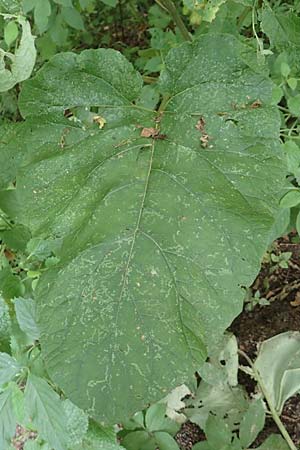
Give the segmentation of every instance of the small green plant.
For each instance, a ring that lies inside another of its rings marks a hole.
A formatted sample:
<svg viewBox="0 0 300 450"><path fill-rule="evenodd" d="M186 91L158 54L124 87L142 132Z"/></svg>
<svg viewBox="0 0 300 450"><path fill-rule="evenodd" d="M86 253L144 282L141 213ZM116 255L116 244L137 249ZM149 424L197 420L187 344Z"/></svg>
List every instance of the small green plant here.
<svg viewBox="0 0 300 450"><path fill-rule="evenodd" d="M266 298L262 297L261 296L260 292L258 289L253 295L252 291L249 287L246 292L245 300L244 301L246 305L245 306L245 310L248 311L253 311L253 310L257 305L262 306L266 306L270 305L270 303Z"/></svg>

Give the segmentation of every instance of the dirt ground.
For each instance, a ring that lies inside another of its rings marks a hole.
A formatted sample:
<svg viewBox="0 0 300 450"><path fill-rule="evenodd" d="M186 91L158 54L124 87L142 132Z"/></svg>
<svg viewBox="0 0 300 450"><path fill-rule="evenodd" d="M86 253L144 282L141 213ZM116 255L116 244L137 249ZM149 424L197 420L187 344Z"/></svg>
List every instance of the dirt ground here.
<svg viewBox="0 0 300 450"><path fill-rule="evenodd" d="M258 290L260 297L267 298L270 302L269 306L255 306L252 311L243 311L234 321L230 329L237 337L240 349L244 351L251 358L255 360L257 345L261 342L275 335L289 330L300 331L300 243L295 242L296 236L292 234L279 240L275 243L272 251L276 256L286 252L292 252L291 256L287 263L288 267L284 269L274 262L266 262L262 264L261 270L251 289L253 296ZM296 445L300 445L300 395L296 395L286 402L281 418L289 433ZM190 450L195 443L204 439L204 435L196 425L187 422L178 433L177 440L182 450ZM265 427L253 445L253 449L258 446L272 433L279 433L277 426L271 419L267 419ZM239 381L245 388L249 394L253 393L255 384L246 374L240 372ZM246 361L241 361L244 365Z"/></svg>

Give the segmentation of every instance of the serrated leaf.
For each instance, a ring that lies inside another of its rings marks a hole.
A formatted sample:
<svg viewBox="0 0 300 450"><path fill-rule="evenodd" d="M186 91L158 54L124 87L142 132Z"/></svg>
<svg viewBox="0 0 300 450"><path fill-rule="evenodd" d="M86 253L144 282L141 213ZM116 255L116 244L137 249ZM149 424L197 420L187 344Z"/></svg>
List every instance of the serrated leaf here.
<svg viewBox="0 0 300 450"><path fill-rule="evenodd" d="M20 373L21 367L15 359L8 354L6 353L0 353L0 386L10 381L19 373Z"/></svg>
<svg viewBox="0 0 300 450"><path fill-rule="evenodd" d="M280 50L286 48L292 49L291 48L292 45L299 46L300 30L300 19L297 15L292 12L284 13L280 13L278 10L274 9L267 5L266 7L262 8L261 19L261 25L263 32L267 35L270 40L271 46L275 46Z"/></svg>
<svg viewBox="0 0 300 450"><path fill-rule="evenodd" d="M4 299L0 295L0 342L2 342L6 340L10 337L11 329L11 320L9 310L9 308Z"/></svg>
<svg viewBox="0 0 300 450"><path fill-rule="evenodd" d="M66 422L68 437L68 447L72 448L73 446L81 443L88 429L88 416L79 408L71 402L72 401L68 400L63 401L63 406L67 419L67 424Z"/></svg>
<svg viewBox="0 0 300 450"><path fill-rule="evenodd" d="M10 267L7 267L1 270L0 271L0 295L1 295L7 300L12 299L15 297L23 295L24 291L24 287L21 282L19 277L13 274L13 273Z"/></svg>
<svg viewBox="0 0 300 450"><path fill-rule="evenodd" d="M18 224L2 232L0 232L1 240L6 244L9 249L14 251L18 250L21 251L25 251L27 242L30 238L30 234L29 230L25 227L21 225Z"/></svg>
<svg viewBox="0 0 300 450"><path fill-rule="evenodd" d="M34 375L30 374L28 377L25 392L25 409L28 417L31 421L33 427L37 430L39 435L49 444L57 450L66 450L68 437L66 427L67 418L58 395L55 392L45 380Z"/></svg>
<svg viewBox="0 0 300 450"><path fill-rule="evenodd" d="M255 362L255 367L258 371L262 379L273 405L279 414L281 414L284 404L289 398L300 390L300 333L289 331L275 336L265 341L261 344L257 358ZM273 358L276 353L276 359Z"/></svg>
<svg viewBox="0 0 300 450"><path fill-rule="evenodd" d="M21 92L20 108L27 121L31 142L27 142L28 154L17 181L19 222L27 224L36 236L55 236L64 239L59 267L48 269L37 286L39 323L43 353L50 376L74 402L98 419L115 423L163 396L172 387L191 380L206 356L204 343L211 342L220 335L242 308L243 294L240 285L249 285L257 273L273 222L284 173L278 142L279 117L276 109L271 107L272 83L248 65L248 49L230 36L209 35L171 51L165 62L166 67L161 77L160 88L171 96L158 125L156 111L148 111L134 104L141 92L142 78L119 53L103 49L84 52L80 55L62 54L53 58L34 79L25 84ZM98 106L98 114L107 121L101 130L96 123L89 127L63 117L65 109ZM153 129L152 138L142 137L140 132ZM61 79L66 80L62 90Z"/></svg>
<svg viewBox="0 0 300 450"><path fill-rule="evenodd" d="M257 436L259 432L263 429L265 422L265 410L264 405L261 399L257 399L259 400L252 401L241 422L239 434L240 440L243 448L247 448L253 443Z"/></svg>
<svg viewBox="0 0 300 450"><path fill-rule="evenodd" d="M87 434L83 439L82 443L72 448L72 450L124 450L124 447L116 443L116 437L114 432L108 431L104 428L102 428L95 423L91 421L89 427Z"/></svg>
<svg viewBox="0 0 300 450"><path fill-rule="evenodd" d="M36 52L34 44L34 38L31 33L30 23L20 16L18 20L22 28L22 34L19 46L15 49L15 54L7 53L0 49L0 92L4 92L12 88L17 83L25 80L30 76L34 66L36 57ZM10 68L6 68L6 62L5 58L9 59L11 63Z"/></svg>
<svg viewBox="0 0 300 450"><path fill-rule="evenodd" d="M0 395L0 448L3 449L7 448L10 442L15 433L16 427L16 416L13 409L12 398L12 389L9 387L3 391Z"/></svg>
<svg viewBox="0 0 300 450"><path fill-rule="evenodd" d="M24 394L23 392L19 387L16 382L11 382L9 386L12 392L12 404L15 416L16 416L17 422L19 424L23 424L25 419L25 411L24 398Z"/></svg>
<svg viewBox="0 0 300 450"><path fill-rule="evenodd" d="M14 301L16 316L21 330L34 340L39 339L40 333L38 327L36 323L36 304L34 300L30 298L25 299L23 298L16 298Z"/></svg>

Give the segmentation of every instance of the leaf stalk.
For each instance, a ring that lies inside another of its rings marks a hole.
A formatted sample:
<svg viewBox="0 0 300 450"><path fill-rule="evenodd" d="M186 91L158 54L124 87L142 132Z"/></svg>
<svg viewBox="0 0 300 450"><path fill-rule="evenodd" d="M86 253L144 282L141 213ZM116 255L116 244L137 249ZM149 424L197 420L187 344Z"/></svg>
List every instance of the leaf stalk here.
<svg viewBox="0 0 300 450"><path fill-rule="evenodd" d="M174 22L180 31L183 37L186 41L188 41L192 42L192 37L185 25L180 15L177 10L176 6L172 0L155 0L158 5L163 8L166 9L172 18Z"/></svg>
<svg viewBox="0 0 300 450"><path fill-rule="evenodd" d="M268 405L270 411L272 415L274 421L278 427L282 435L286 441L291 450L297 450L297 448L293 442L289 434L281 420L279 415L274 406L268 392L260 375L252 361L244 351L238 349L238 353L247 361L251 368L253 372L255 378Z"/></svg>

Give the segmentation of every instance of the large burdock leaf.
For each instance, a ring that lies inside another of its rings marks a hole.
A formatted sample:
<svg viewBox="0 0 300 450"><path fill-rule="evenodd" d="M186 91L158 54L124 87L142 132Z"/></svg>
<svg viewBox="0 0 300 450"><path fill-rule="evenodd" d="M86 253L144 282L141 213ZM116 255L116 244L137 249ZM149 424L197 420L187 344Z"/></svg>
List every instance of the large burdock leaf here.
<svg viewBox="0 0 300 450"><path fill-rule="evenodd" d="M85 51L81 55L59 54L23 87L20 104L22 114L28 119L27 155L17 181L17 193L20 205L19 220L30 227L34 235L64 240L59 264L44 275L37 289L39 324L43 353L50 376L74 402L96 418L111 422L120 421L149 402L164 397L167 391L183 382L192 382L194 372L205 359L205 346L219 336L241 310L243 296L242 285L249 285L257 273L277 206L277 193L281 188L282 163L277 145L279 122L276 110L270 105L272 87L270 82L251 68L247 49L230 36L209 36L171 51L159 86L169 97L158 113L135 105L142 86L142 79L120 53L109 50Z"/></svg>

